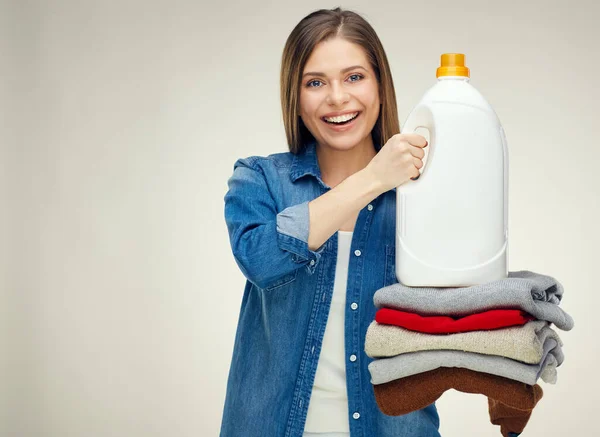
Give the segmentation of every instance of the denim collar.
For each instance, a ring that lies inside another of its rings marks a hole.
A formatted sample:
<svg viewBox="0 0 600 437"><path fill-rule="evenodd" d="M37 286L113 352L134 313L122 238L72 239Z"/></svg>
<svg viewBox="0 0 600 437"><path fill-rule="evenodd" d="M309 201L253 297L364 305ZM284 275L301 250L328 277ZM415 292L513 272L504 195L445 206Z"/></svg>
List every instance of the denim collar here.
<svg viewBox="0 0 600 437"><path fill-rule="evenodd" d="M309 175L315 177L322 186L330 190L330 187L322 181L320 168L318 162L316 150L316 140L313 139L308 143L303 151L294 155L293 161L291 166L290 177L293 182L304 176ZM396 188L390 190L396 192Z"/></svg>
<svg viewBox="0 0 600 437"><path fill-rule="evenodd" d="M316 152L316 141L313 140L308 143L303 151L295 155L292 163L290 175L292 182L294 182L298 179L306 175L311 175L318 179L322 183L320 170Z"/></svg>

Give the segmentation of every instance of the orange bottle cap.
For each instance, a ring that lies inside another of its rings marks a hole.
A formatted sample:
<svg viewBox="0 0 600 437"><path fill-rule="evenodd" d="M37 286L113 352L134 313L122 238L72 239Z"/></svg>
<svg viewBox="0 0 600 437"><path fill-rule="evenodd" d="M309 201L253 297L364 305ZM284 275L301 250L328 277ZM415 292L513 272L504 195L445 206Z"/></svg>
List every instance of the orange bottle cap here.
<svg viewBox="0 0 600 437"><path fill-rule="evenodd" d="M441 55L441 66L437 68L436 77L445 76L461 76L470 77L470 73L469 69L465 65L465 55L457 53L447 53Z"/></svg>

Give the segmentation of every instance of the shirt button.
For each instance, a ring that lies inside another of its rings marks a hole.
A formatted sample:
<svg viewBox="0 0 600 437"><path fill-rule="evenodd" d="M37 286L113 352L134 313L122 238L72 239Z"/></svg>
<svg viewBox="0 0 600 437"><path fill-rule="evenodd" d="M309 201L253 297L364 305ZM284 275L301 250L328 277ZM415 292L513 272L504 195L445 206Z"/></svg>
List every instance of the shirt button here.
<svg viewBox="0 0 600 437"><path fill-rule="evenodd" d="M358 257L359 256L361 255L361 251L359 250L355 250L354 254Z"/></svg>
<svg viewBox="0 0 600 437"><path fill-rule="evenodd" d="M370 203L367 207L368 210L371 211L373 210L373 205L371 204Z"/></svg>
<svg viewBox="0 0 600 437"><path fill-rule="evenodd" d="M352 417L355 419L359 419L360 415L358 412L354 412Z"/></svg>
<svg viewBox="0 0 600 437"><path fill-rule="evenodd" d="M310 263L311 267L312 266L315 264L315 260L311 260Z"/></svg>
<svg viewBox="0 0 600 437"><path fill-rule="evenodd" d="M352 354L349 358L351 362L355 362L357 358L356 355Z"/></svg>
<svg viewBox="0 0 600 437"><path fill-rule="evenodd" d="M354 301L351 305L351 309L354 310L356 310L358 308L358 304L355 302Z"/></svg>

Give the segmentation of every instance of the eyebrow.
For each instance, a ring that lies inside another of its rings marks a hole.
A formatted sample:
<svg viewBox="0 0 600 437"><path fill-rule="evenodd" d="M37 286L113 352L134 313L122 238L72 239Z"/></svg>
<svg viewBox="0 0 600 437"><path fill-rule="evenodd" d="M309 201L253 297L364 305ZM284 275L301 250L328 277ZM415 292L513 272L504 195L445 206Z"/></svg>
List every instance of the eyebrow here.
<svg viewBox="0 0 600 437"><path fill-rule="evenodd" d="M342 68L341 73L344 73L354 69L362 69L366 71L367 70L363 67L359 65L355 65L343 69ZM308 76L310 75L321 76L325 76L325 73L319 72L305 72L302 77Z"/></svg>

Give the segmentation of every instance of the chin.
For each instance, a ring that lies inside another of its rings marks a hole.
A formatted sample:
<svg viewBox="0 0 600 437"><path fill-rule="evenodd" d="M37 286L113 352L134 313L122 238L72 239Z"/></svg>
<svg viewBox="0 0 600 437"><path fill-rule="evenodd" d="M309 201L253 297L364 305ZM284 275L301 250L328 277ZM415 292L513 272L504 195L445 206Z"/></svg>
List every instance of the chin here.
<svg viewBox="0 0 600 437"><path fill-rule="evenodd" d="M337 138L331 138L325 137L324 143L333 149L341 151L345 151L353 149L357 147L364 141L366 137L362 135L352 134L354 135L341 136Z"/></svg>

